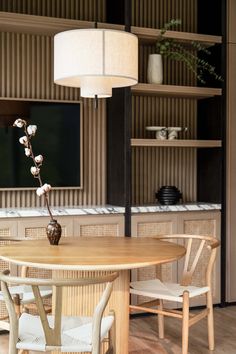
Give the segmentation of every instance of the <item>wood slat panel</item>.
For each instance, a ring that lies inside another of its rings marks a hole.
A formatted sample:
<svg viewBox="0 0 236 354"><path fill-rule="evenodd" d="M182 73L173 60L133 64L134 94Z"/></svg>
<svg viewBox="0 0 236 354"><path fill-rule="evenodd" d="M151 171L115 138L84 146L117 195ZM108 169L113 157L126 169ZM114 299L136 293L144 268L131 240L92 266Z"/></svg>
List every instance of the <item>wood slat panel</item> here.
<svg viewBox="0 0 236 354"><path fill-rule="evenodd" d="M133 174L133 203L138 204L151 203L155 202L155 192L163 185L175 185L182 191L184 202L196 200L196 150L192 148L185 149L180 147L178 149L158 147L135 147L132 152L133 154L132 164ZM180 138L192 139L196 139L196 100L169 98L161 98L150 96L134 96L132 99L133 110L132 133L137 139L152 138L154 133L145 130L145 126L179 126L188 127L188 131L180 134Z"/></svg>
<svg viewBox="0 0 236 354"><path fill-rule="evenodd" d="M180 18L182 20L182 24L179 30L183 31L192 32L197 32L197 0L132 0L132 25L142 27L161 28L164 24L172 19Z"/></svg>
<svg viewBox="0 0 236 354"><path fill-rule="evenodd" d="M0 4L0 11L12 12L19 13L35 15L44 16L64 18L71 19L77 19L91 21L105 21L105 0L51 0L34 0L14 1L2 0Z"/></svg>
<svg viewBox="0 0 236 354"><path fill-rule="evenodd" d="M65 100L77 103L80 99L79 89L75 89L58 86L53 84L52 41L50 37L44 36L10 33L0 33L1 52L0 55L0 74L1 78L0 93L0 98L15 99L32 99L48 101L61 100ZM92 204L96 205L105 203L105 190L106 182L105 177L105 166L106 138L105 134L106 122L106 100L100 100L98 109L94 110L93 99L84 99L83 102L83 150L84 154L83 159L83 189L65 190L53 190L50 194L50 202L51 206L67 205L71 206L85 204ZM0 191L0 207L37 207L44 206L43 199L37 197L34 191Z"/></svg>
<svg viewBox="0 0 236 354"><path fill-rule="evenodd" d="M143 95L143 92L135 92L141 84L131 90L136 94L132 98L132 138L139 139L146 139L153 138L153 132L146 131L144 127L154 125L167 127L176 126L188 127L188 131L184 134L180 134L179 139L196 139L197 100L189 98L181 98L181 94L176 97L165 97L173 86L164 86L167 85L195 86L196 82L195 78L182 63L165 59L163 64L164 70L164 85L149 85L167 89L162 98L157 96L157 92L147 92L147 95ZM185 148L172 149L174 148L135 147L132 151L132 166L133 186L132 190L133 200L133 204L143 204L155 202L155 192L163 185L175 185L183 192L183 202L196 201L196 177L197 171L196 150L192 148ZM177 30L195 33L197 29L197 1L195 0L132 0L133 9L132 20L132 26L155 28L160 28L172 18L181 18L182 24ZM155 49L152 43L140 43L139 56L139 82L147 83L147 75L148 55L154 52Z"/></svg>

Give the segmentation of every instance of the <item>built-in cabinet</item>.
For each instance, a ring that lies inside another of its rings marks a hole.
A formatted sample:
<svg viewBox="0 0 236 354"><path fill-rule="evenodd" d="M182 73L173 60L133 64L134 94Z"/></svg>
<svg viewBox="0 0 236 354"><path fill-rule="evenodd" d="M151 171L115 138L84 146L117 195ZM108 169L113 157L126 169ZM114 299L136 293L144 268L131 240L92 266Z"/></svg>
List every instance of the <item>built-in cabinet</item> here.
<svg viewBox="0 0 236 354"><path fill-rule="evenodd" d="M62 227L62 237L75 237L98 236L123 236L124 222L124 218L122 214L115 215L101 215L59 216L55 217ZM49 221L48 217L41 216L39 217L12 217L7 219L3 218L0 219L0 238L8 239L15 238L29 238L34 239L45 238L45 228Z"/></svg>

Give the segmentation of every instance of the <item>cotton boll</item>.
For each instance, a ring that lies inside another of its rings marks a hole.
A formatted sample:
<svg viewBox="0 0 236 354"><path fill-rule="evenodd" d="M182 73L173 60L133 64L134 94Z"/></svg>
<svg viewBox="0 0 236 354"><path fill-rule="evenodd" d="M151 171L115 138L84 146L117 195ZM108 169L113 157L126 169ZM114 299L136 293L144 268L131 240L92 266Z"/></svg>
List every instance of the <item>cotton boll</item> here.
<svg viewBox="0 0 236 354"><path fill-rule="evenodd" d="M43 159L43 156L42 155L38 155L35 157L35 161L38 163L42 163Z"/></svg>
<svg viewBox="0 0 236 354"><path fill-rule="evenodd" d="M15 127L22 128L26 123L26 121L19 118L20 119L15 120L15 123L14 121L13 126L17 126Z"/></svg>
<svg viewBox="0 0 236 354"><path fill-rule="evenodd" d="M19 142L23 145L27 146L28 145L28 141L27 136L22 136L24 137L19 138Z"/></svg>
<svg viewBox="0 0 236 354"><path fill-rule="evenodd" d="M35 125L30 125L27 127L27 131L29 135L35 135L35 134L37 130L37 126Z"/></svg>
<svg viewBox="0 0 236 354"><path fill-rule="evenodd" d="M39 174L40 170L40 169L34 166L33 165L30 169L31 174L35 176Z"/></svg>
<svg viewBox="0 0 236 354"><path fill-rule="evenodd" d="M38 189L37 187L36 194L39 196L41 196L46 192L42 189L44 188L39 187Z"/></svg>
<svg viewBox="0 0 236 354"><path fill-rule="evenodd" d="M49 192L51 189L51 185L46 183L41 187L45 192Z"/></svg>
<svg viewBox="0 0 236 354"><path fill-rule="evenodd" d="M25 154L28 158L31 154L31 152L29 148L25 148Z"/></svg>

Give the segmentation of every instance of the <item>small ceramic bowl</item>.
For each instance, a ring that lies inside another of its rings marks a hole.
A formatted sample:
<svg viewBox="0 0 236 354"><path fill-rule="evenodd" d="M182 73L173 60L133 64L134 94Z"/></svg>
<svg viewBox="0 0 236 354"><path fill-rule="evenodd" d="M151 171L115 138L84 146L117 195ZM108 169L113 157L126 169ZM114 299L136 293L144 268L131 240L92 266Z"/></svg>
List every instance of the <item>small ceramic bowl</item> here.
<svg viewBox="0 0 236 354"><path fill-rule="evenodd" d="M170 140L177 139L178 137L178 133L182 131L187 131L187 127L169 127L167 128L168 134L168 140Z"/></svg>
<svg viewBox="0 0 236 354"><path fill-rule="evenodd" d="M156 133L156 139L160 140L164 140L167 139L167 128L163 126L148 126L147 125L146 130L151 131L155 131Z"/></svg>

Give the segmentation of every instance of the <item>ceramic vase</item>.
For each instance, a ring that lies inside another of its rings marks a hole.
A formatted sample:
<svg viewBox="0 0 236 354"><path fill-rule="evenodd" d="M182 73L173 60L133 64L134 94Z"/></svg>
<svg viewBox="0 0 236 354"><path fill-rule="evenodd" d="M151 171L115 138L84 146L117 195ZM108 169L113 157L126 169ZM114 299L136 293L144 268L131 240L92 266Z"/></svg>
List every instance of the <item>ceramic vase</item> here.
<svg viewBox="0 0 236 354"><path fill-rule="evenodd" d="M182 200L182 194L176 186L162 186L155 195L160 204L165 205L174 205L178 203L181 198Z"/></svg>
<svg viewBox="0 0 236 354"><path fill-rule="evenodd" d="M149 57L148 62L148 66L147 77L148 83L153 84L162 84L163 82L163 71L162 56L159 54L150 54Z"/></svg>
<svg viewBox="0 0 236 354"><path fill-rule="evenodd" d="M57 222L58 221L53 219L53 220L50 221L46 228L46 231L48 239L51 245L58 245L61 237L62 230L61 225Z"/></svg>

